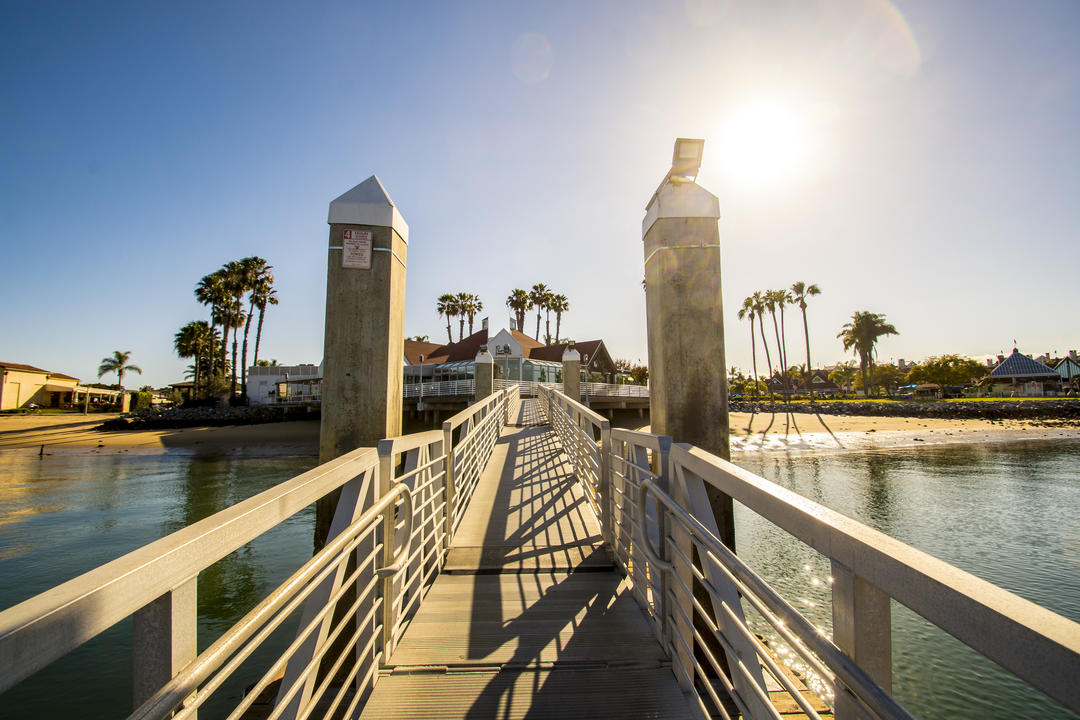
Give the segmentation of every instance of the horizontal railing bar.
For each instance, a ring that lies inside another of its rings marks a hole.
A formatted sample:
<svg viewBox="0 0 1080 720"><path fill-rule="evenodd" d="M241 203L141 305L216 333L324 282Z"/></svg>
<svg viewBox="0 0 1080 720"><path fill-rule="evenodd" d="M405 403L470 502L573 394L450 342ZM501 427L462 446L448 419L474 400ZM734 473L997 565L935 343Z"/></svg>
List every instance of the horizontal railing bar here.
<svg viewBox="0 0 1080 720"><path fill-rule="evenodd" d="M0 613L0 692L6 690L199 573L199 572L364 472L378 467L375 448L359 448L224 510L29 599Z"/></svg>
<svg viewBox="0 0 1080 720"><path fill-rule="evenodd" d="M671 459L817 551L849 568L853 573L998 664L1076 712L1080 708L1080 644L1079 624L847 517L759 477L698 448L674 444Z"/></svg>

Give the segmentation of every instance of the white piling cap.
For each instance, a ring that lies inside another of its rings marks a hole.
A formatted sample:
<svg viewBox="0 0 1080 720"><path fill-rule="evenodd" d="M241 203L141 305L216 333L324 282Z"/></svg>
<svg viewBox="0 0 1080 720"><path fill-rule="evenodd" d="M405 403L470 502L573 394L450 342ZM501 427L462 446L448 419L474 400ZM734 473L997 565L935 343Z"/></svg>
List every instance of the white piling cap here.
<svg viewBox="0 0 1080 720"><path fill-rule="evenodd" d="M373 175L332 201L329 206L328 224L351 224L392 227L404 241L408 244L408 227L396 206L377 177Z"/></svg>
<svg viewBox="0 0 1080 720"><path fill-rule="evenodd" d="M483 345L475 358L475 364L493 364L494 362L493 358L487 350L487 346Z"/></svg>
<svg viewBox="0 0 1080 720"><path fill-rule="evenodd" d="M570 346L568 346L564 351L562 358L562 362L580 362L581 357L577 350Z"/></svg>

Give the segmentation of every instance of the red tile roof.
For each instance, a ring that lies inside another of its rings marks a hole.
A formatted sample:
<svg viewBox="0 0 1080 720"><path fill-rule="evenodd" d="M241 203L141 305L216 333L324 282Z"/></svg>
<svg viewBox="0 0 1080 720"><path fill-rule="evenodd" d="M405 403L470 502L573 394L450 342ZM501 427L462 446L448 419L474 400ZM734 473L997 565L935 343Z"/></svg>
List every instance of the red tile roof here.
<svg viewBox="0 0 1080 720"><path fill-rule="evenodd" d="M39 373L60 379L73 380L79 383L79 378L61 373L45 370L37 367L19 363L0 362L0 367L8 370Z"/></svg>

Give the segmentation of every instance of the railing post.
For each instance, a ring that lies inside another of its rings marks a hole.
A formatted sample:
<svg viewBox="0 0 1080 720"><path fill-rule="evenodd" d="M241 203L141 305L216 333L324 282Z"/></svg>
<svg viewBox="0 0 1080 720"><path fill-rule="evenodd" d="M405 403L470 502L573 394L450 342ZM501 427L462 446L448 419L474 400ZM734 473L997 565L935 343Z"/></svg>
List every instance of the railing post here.
<svg viewBox="0 0 1080 720"><path fill-rule="evenodd" d="M444 473L445 483L445 530L444 534L445 544L445 552L448 552L451 544L453 531L453 519L457 500L454 476L454 448L452 440L453 432L450 421L445 421L442 426L443 430L443 444L445 459Z"/></svg>
<svg viewBox="0 0 1080 720"><path fill-rule="evenodd" d="M171 591L163 595L133 614L133 708L138 708L197 656L197 578L193 577Z"/></svg>
<svg viewBox="0 0 1080 720"><path fill-rule="evenodd" d="M832 590L833 638L836 645L848 655L884 689L891 694L891 612L889 596L836 560L831 560ZM865 717L860 704L842 687L836 687L835 717L840 720Z"/></svg>
<svg viewBox="0 0 1080 720"><path fill-rule="evenodd" d="M599 465L600 475L600 506L603 510L601 521L603 539L608 543L609 548L614 547L612 523L612 493L610 485L611 479L611 432L610 421L605 420L600 425L600 461Z"/></svg>

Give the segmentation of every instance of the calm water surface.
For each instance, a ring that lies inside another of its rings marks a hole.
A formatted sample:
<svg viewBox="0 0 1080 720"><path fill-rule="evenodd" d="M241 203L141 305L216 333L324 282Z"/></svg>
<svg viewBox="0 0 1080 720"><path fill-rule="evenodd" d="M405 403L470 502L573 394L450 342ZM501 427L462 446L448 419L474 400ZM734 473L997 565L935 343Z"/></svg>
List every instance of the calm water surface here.
<svg viewBox="0 0 1080 720"><path fill-rule="evenodd" d="M0 609L8 607L314 467L316 458L245 458L115 454L59 454L39 459L35 454L0 453ZM0 718L11 719L56 717L113 718L131 709L131 622L129 618L0 697ZM198 577L199 647L201 651L311 556L314 511L311 507L202 572ZM220 703L237 696L257 677L250 671L222 689ZM201 716L214 717L221 715L212 704Z"/></svg>
<svg viewBox="0 0 1080 720"><path fill-rule="evenodd" d="M739 461L742 466L1079 622L1080 616L1080 441L920 448L912 450ZM7 607L307 470L315 458L216 458L169 455L56 455L38 459L35 454L0 454L0 608ZM925 718L1075 718L894 602L894 690L908 709ZM130 707L130 623L126 621L0 697L0 717L37 718L64 715L91 718L115 717L104 709ZM199 577L200 649L204 647L310 556L314 512L309 509L203 572ZM830 630L828 561L741 507L737 511L739 553L819 625ZM250 676L221 691L237 698ZM202 715L218 717L213 706Z"/></svg>
<svg viewBox="0 0 1080 720"><path fill-rule="evenodd" d="M737 461L741 466L1073 620L1080 621L1080 441L1051 441L1008 444L964 445L875 452ZM1073 718L1077 717L894 601L893 606L894 693L916 716L930 718ZM735 509L738 553L819 626L832 632L828 560L740 506Z"/></svg>

